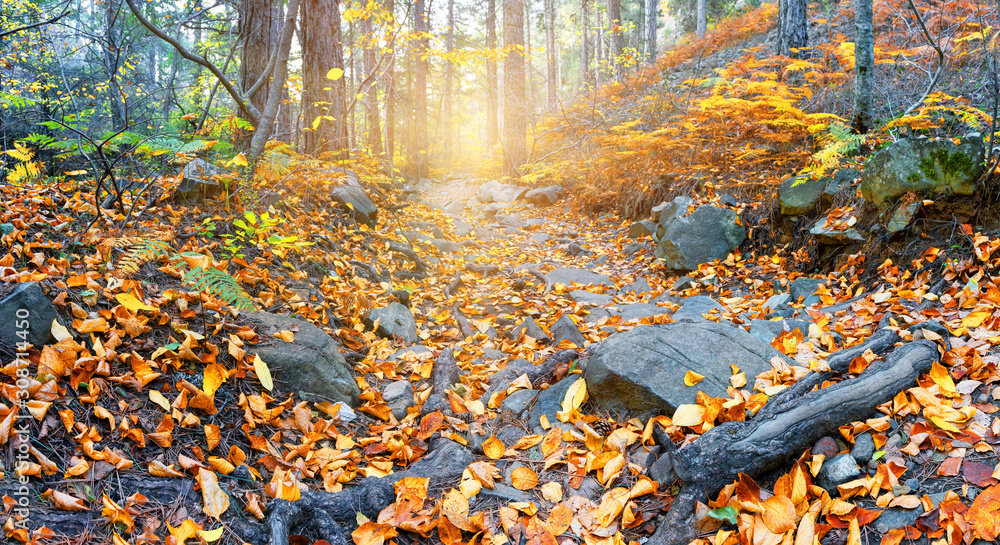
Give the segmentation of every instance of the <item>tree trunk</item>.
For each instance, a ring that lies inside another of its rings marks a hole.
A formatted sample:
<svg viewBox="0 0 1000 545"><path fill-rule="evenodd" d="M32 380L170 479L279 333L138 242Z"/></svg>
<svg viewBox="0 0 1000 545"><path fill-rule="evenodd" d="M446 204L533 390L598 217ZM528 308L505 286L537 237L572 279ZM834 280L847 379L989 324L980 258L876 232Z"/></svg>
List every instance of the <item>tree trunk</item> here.
<svg viewBox="0 0 1000 545"><path fill-rule="evenodd" d="M609 63L613 68L613 73L616 80L620 78L623 74L623 70L620 57L622 53L623 45L623 40L621 14L621 0L608 0L608 11L610 35L610 47L608 55Z"/></svg>
<svg viewBox="0 0 1000 545"><path fill-rule="evenodd" d="M581 46L580 51L581 55L580 76L580 82L581 88L589 79L590 52L588 39L590 28L589 14L590 8L590 0L581 0Z"/></svg>
<svg viewBox="0 0 1000 545"><path fill-rule="evenodd" d="M450 60L455 46L455 38L454 29L455 25L454 0L447 0L447 9L448 26L446 38L446 51L449 55L449 60L445 62L444 84L445 88L443 99L443 119L444 143L443 158L445 162L451 162L455 143L453 126L454 122L453 112L454 96L454 63Z"/></svg>
<svg viewBox="0 0 1000 545"><path fill-rule="evenodd" d="M601 77L602 69L605 65L604 52L604 35L603 12L597 7L595 15L596 20L594 33L595 39L595 65L594 78L595 84L599 86L601 83Z"/></svg>
<svg viewBox="0 0 1000 545"><path fill-rule="evenodd" d="M531 14L531 0L522 0L524 5L523 24L524 22L524 42L525 70L527 81L526 111L533 116L536 101L536 92L533 79L531 57L531 36L530 32L531 24L530 18Z"/></svg>
<svg viewBox="0 0 1000 545"><path fill-rule="evenodd" d="M394 140L395 118L394 106L396 101L395 90L395 51L389 53L389 58L385 74L386 81L385 96L385 148L388 160L391 165L394 160L395 141ZM386 0L386 8L395 23L395 0Z"/></svg>
<svg viewBox="0 0 1000 545"><path fill-rule="evenodd" d="M429 40L425 37L421 37L416 44L414 54L415 67L414 94L414 126L416 181L428 177L428 157L427 80L428 62L426 57L429 52ZM415 28L418 33L425 34L428 30L428 15L425 0L415 0Z"/></svg>
<svg viewBox="0 0 1000 545"><path fill-rule="evenodd" d="M497 111L499 106L498 79L498 69L496 61L488 57L486 62L488 103L487 112L487 133L486 148L492 148L499 138L499 132ZM497 49L496 23L496 0L488 0L486 19L486 48L491 51Z"/></svg>
<svg viewBox="0 0 1000 545"><path fill-rule="evenodd" d="M558 82L557 80L556 57L557 53L556 49L555 34L555 0L545 0L544 13L546 23L545 28L546 65L547 81L547 108L551 110L556 107Z"/></svg>
<svg viewBox="0 0 1000 545"><path fill-rule="evenodd" d="M267 69L270 57L278 48L282 17L281 11L277 4L268 0L241 0L238 7L238 38L242 55L238 75L238 88L245 94L258 80ZM284 139L290 132L291 122L289 109L280 109L272 135ZM271 86L266 83L246 99L258 110L263 112L268 101ZM280 91L282 95L282 102L289 97L283 86ZM241 142L246 145L248 140Z"/></svg>
<svg viewBox="0 0 1000 545"><path fill-rule="evenodd" d="M697 7L696 34L699 39L705 37L707 29L707 0L697 0Z"/></svg>
<svg viewBox="0 0 1000 545"><path fill-rule="evenodd" d="M104 20L104 40L103 44L104 66L109 81L112 124L114 129L124 128L128 123L125 99L118 80L120 61L126 54L122 51L116 27L120 9L120 3L110 0L105 3Z"/></svg>
<svg viewBox="0 0 1000 545"><path fill-rule="evenodd" d="M345 69L341 41L341 24L338 0L303 0L303 24L299 34L302 53L303 91L302 98L304 117L304 153L311 155L333 152L337 159L346 159L349 155L346 112L346 72L334 80L326 78L332 68Z"/></svg>
<svg viewBox="0 0 1000 545"><path fill-rule="evenodd" d="M853 123L854 127L859 133L864 134L871 128L873 117L872 111L873 101L874 57L873 0L855 0L855 63L854 116Z"/></svg>
<svg viewBox="0 0 1000 545"><path fill-rule="evenodd" d="M777 47L777 54L801 58L804 54L803 50L808 44L808 35L807 31L808 23L807 5L806 0L780 0L785 5L785 9L779 18L780 22Z"/></svg>
<svg viewBox="0 0 1000 545"><path fill-rule="evenodd" d="M365 45L363 53L364 59L364 75L363 80L369 81L364 98L367 136L366 140L370 151L374 156L382 155L381 121L378 104L378 87L375 73L377 68L375 47L377 43L375 33L371 20L372 14L368 13L361 21L362 32Z"/></svg>
<svg viewBox="0 0 1000 545"><path fill-rule="evenodd" d="M518 169L526 159L526 143L525 139L526 123L525 98L525 59L523 55L523 7L520 0L504 0L504 45L508 52L504 62L504 175L514 179L520 177Z"/></svg>
<svg viewBox="0 0 1000 545"><path fill-rule="evenodd" d="M655 62L657 51L657 46L656 42L659 11L657 0L645 0L645 7L646 14L645 25L645 50L646 62L651 64Z"/></svg>

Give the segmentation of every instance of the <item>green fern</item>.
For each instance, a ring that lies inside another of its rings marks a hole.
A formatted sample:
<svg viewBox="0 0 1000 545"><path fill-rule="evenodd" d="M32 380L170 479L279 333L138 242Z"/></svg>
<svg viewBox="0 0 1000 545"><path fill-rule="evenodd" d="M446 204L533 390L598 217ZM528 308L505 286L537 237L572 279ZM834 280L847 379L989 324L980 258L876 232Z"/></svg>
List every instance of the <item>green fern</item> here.
<svg viewBox="0 0 1000 545"><path fill-rule="evenodd" d="M855 133L853 129L842 123L834 121L830 124L825 132L819 135L818 139L821 149L812 156L814 164L809 170L820 176L824 175L827 171L838 166L841 158L858 151L866 139L866 135Z"/></svg>
<svg viewBox="0 0 1000 545"><path fill-rule="evenodd" d="M136 237L126 237L119 239L109 239L107 246L122 247L128 247L127 251L117 262L115 270L127 274L135 274L143 264L157 258L169 256L175 252L166 242Z"/></svg>
<svg viewBox="0 0 1000 545"><path fill-rule="evenodd" d="M196 267L185 274L182 281L199 291L205 292L219 299L228 305L241 310L256 310L256 306L253 301L239 285L235 279L225 272L212 267L207 268Z"/></svg>

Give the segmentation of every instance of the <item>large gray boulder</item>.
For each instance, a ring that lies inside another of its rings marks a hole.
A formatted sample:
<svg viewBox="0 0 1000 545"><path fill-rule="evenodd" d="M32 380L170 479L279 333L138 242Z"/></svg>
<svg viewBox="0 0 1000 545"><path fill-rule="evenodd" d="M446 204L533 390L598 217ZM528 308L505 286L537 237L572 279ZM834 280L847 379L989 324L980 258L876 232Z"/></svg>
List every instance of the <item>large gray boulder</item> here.
<svg viewBox="0 0 1000 545"><path fill-rule="evenodd" d="M731 364L739 365L751 385L755 376L771 368L770 361L773 357L785 358L777 350L755 338L745 330L721 323L705 322L684 322L640 327L610 337L601 343L588 362L585 374L588 392L595 401L611 408L626 408L641 411L652 410L672 414L680 404L694 403L699 390L713 397L724 396L730 384ZM684 376L690 370L706 377L695 386L684 386Z"/></svg>
<svg viewBox="0 0 1000 545"><path fill-rule="evenodd" d="M200 202L220 196L224 190L223 185L216 178L224 173L223 169L202 159L198 158L184 165L182 172L182 180L173 194L172 199L178 202Z"/></svg>
<svg viewBox="0 0 1000 545"><path fill-rule="evenodd" d="M814 211L822 196L827 184L825 180L812 180L808 174L788 177L779 187L779 201L781 214L790 216L810 213Z"/></svg>
<svg viewBox="0 0 1000 545"><path fill-rule="evenodd" d="M655 250L655 256L664 261L665 266L672 269L693 270L702 264L718 259L724 259L746 239L746 229L737 223L739 217L735 211L713 206L701 206L690 215L676 219L670 223ZM664 211L661 215L661 223L666 215Z"/></svg>
<svg viewBox="0 0 1000 545"><path fill-rule="evenodd" d="M861 181L861 191L865 200L880 206L885 206L891 201L909 192L926 191L935 194L971 195L975 192L977 179L982 175L984 167L985 147L980 135L969 135L956 145L950 139L934 140L923 138L903 138L868 158Z"/></svg>
<svg viewBox="0 0 1000 545"><path fill-rule="evenodd" d="M247 353L258 355L269 367L278 383L287 383L291 390L302 394L315 394L336 402L342 402L352 407L360 406L360 391L352 373L352 366L346 362L333 339L318 327L304 320L287 316L259 312L246 315L249 319L260 324L256 331L264 343L247 347ZM287 342L272 336L279 331L294 331L294 342Z"/></svg>
<svg viewBox="0 0 1000 545"><path fill-rule="evenodd" d="M350 206L356 218L368 223L372 222L376 219L378 210L376 206L371 200L363 188L355 185L339 185L331 188L330 191L331 199L336 202L340 202Z"/></svg>
<svg viewBox="0 0 1000 545"><path fill-rule="evenodd" d="M587 285L592 284L613 287L614 285L611 281L609 275L601 274L585 269L573 268L557 268L545 275L547 280L551 285L562 284L569 287L576 283L582 285Z"/></svg>
<svg viewBox="0 0 1000 545"><path fill-rule="evenodd" d="M409 344L416 344L421 340L417 334L415 320L411 311L405 306L397 302L393 302L386 307L372 310L367 317L371 323L378 321L377 334L383 337L391 339L398 338Z"/></svg>
<svg viewBox="0 0 1000 545"><path fill-rule="evenodd" d="M665 229L669 227L674 221L686 215L694 200L687 196L677 196L671 201L660 205L654 208L652 216L654 220Z"/></svg>
<svg viewBox="0 0 1000 545"><path fill-rule="evenodd" d="M553 205L565 196L565 192L561 186L554 185L545 187L533 189L528 191L524 194L524 200L538 207L545 207Z"/></svg>
<svg viewBox="0 0 1000 545"><path fill-rule="evenodd" d="M0 285L0 325L0 355L4 361L12 360L18 351L18 344L26 342L31 344L37 349L50 341L52 324L57 315L55 310L37 282L25 282L12 285Z"/></svg>
<svg viewBox="0 0 1000 545"><path fill-rule="evenodd" d="M496 180L491 180L478 187L477 196L482 203L505 203L514 202L521 199L528 192L529 188L525 187L508 184L502 184Z"/></svg>

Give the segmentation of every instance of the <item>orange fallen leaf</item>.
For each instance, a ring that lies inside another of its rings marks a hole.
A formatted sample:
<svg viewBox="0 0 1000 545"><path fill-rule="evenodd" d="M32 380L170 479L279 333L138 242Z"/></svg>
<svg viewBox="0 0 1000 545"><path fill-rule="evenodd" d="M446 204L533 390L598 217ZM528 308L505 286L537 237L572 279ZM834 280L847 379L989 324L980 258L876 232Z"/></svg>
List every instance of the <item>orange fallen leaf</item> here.
<svg viewBox="0 0 1000 545"><path fill-rule="evenodd" d="M199 468L198 477L198 481L200 485L204 504L203 508L205 513L211 517L218 519L230 507L230 501L228 495L219 487L216 474L212 471L203 468Z"/></svg>
<svg viewBox="0 0 1000 545"><path fill-rule="evenodd" d="M1000 534L1000 485L993 485L979 494L973 502L966 514L966 520L970 521L975 534L981 539L994 542Z"/></svg>
<svg viewBox="0 0 1000 545"><path fill-rule="evenodd" d="M491 435L482 445L483 452L489 459L496 460L502 457L506 449L506 448L502 442L494 436Z"/></svg>
<svg viewBox="0 0 1000 545"><path fill-rule="evenodd" d="M520 490L529 490L535 487L538 483L538 476L533 470L527 467L518 467L511 472L511 482L514 487Z"/></svg>
<svg viewBox="0 0 1000 545"><path fill-rule="evenodd" d="M700 374L690 370L688 370L684 377L684 384L689 387L697 384L703 380L704 376Z"/></svg>
<svg viewBox="0 0 1000 545"><path fill-rule="evenodd" d="M42 494L42 497L49 499L58 509L66 511L84 511L88 509L83 500L62 492L50 489Z"/></svg>

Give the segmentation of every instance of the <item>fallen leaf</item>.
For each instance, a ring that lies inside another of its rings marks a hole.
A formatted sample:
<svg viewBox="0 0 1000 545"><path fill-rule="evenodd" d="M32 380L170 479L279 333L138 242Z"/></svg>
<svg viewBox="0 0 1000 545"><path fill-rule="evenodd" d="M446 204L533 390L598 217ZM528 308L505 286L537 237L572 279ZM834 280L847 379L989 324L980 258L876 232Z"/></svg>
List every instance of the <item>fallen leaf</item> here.
<svg viewBox="0 0 1000 545"><path fill-rule="evenodd" d="M218 520L223 513L230 507L230 501L228 495L219 487L216 474L212 471L203 468L199 468L198 477L198 481L201 487L204 505L203 510L209 516Z"/></svg>
<svg viewBox="0 0 1000 545"><path fill-rule="evenodd" d="M131 293L120 293L116 295L116 300L124 307L133 312L140 310L154 311L158 308L146 304L141 301Z"/></svg>
<svg viewBox="0 0 1000 545"><path fill-rule="evenodd" d="M981 492L973 502L966 514L966 520L971 522L975 534L981 539L994 542L1000 534L1000 485L993 485Z"/></svg>
<svg viewBox="0 0 1000 545"><path fill-rule="evenodd" d="M684 384L689 387L697 384L703 380L704 376L688 369L684 377Z"/></svg>
<svg viewBox="0 0 1000 545"><path fill-rule="evenodd" d="M522 490L529 490L535 487L538 483L538 476L533 470L527 467L518 467L511 472L511 482L513 487Z"/></svg>
<svg viewBox="0 0 1000 545"><path fill-rule="evenodd" d="M253 364L255 372L257 375L258 379L264 387L270 392L273 388L273 383L270 371L266 363L258 355L254 355L254 359Z"/></svg>

